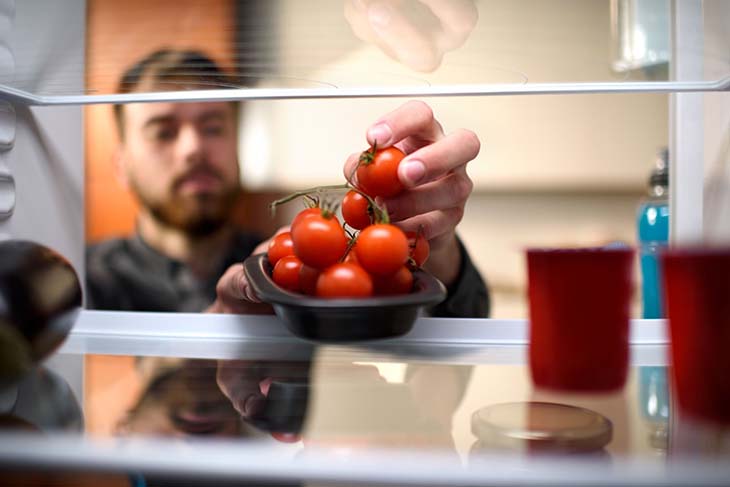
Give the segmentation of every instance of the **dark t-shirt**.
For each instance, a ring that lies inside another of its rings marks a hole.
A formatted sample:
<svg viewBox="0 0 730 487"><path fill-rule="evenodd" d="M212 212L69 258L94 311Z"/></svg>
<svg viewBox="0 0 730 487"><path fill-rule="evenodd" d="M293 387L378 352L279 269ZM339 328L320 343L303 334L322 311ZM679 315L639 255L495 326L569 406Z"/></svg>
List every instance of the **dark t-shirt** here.
<svg viewBox="0 0 730 487"><path fill-rule="evenodd" d="M237 232L229 252L221 262L219 270L210 279L200 279L184 264L162 254L145 243L139 235L126 239L112 239L90 246L86 253L86 305L88 309L131 311L198 312L207 308L216 298L216 285L219 278L231 265L244 261L262 240L256 235L245 232ZM486 285L460 241L463 257L458 280L450 287L447 299L431 310L431 316L456 317L487 317L490 305Z"/></svg>

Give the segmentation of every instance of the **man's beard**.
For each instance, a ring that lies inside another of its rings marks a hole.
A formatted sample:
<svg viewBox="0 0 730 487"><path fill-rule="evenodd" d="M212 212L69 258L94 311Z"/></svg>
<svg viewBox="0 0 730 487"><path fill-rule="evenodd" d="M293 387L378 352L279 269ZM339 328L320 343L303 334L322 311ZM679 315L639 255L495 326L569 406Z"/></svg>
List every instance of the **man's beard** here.
<svg viewBox="0 0 730 487"><path fill-rule="evenodd" d="M150 197L133 181L132 186L141 203L157 221L166 226L179 230L192 237L203 237L211 235L229 223L236 202L241 192L240 186L227 187L222 193L214 194L208 194L182 195L174 189L165 199L155 199Z"/></svg>

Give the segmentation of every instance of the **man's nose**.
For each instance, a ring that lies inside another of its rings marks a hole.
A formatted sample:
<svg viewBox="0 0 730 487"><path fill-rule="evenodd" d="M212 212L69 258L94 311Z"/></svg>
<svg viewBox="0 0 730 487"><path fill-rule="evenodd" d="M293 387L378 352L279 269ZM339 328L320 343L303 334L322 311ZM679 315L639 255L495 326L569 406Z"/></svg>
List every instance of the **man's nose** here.
<svg viewBox="0 0 730 487"><path fill-rule="evenodd" d="M193 126L185 125L180 130L178 137L176 150L178 154L178 160L185 165L190 165L199 163L203 157L204 149L203 138L197 129Z"/></svg>

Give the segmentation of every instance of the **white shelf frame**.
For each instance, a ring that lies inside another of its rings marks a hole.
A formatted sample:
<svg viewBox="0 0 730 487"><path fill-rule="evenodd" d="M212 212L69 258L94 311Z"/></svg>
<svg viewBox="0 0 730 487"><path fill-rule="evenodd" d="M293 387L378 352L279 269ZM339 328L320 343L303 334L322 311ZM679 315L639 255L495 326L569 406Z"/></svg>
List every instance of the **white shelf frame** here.
<svg viewBox="0 0 730 487"><path fill-rule="evenodd" d="M179 313L152 313L84 310L58 353L69 356L89 354L139 356L162 356L207 359L295 360L311 358L316 349L324 348L348 360L421 361L471 364L478 363L496 363L525 364L529 339L529 320L523 319L418 318L410 332L400 337L365 342L345 343L314 342L295 337L276 316ZM630 325L631 361L633 365L666 365L668 340L666 322L660 319L654 320L636 319Z"/></svg>
<svg viewBox="0 0 730 487"><path fill-rule="evenodd" d="M158 92L93 95L40 95L5 85L0 85L0 99L32 106L52 106L173 102L193 102L259 100L305 99L427 97L545 95L656 93L682 93L725 92L730 91L730 75L719 80L703 81L631 82L541 83L511 84L457 84L420 87L411 86L405 87L313 88L255 88Z"/></svg>

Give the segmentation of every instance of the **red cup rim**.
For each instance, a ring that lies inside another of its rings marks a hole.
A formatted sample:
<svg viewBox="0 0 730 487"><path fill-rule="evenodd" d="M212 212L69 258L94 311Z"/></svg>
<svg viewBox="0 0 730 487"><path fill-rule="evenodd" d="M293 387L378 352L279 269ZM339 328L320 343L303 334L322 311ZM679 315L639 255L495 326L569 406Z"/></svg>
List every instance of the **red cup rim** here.
<svg viewBox="0 0 730 487"><path fill-rule="evenodd" d="M634 252L633 247L602 247L597 246L593 247L529 247L525 249L528 254L594 254L629 254Z"/></svg>
<svg viewBox="0 0 730 487"><path fill-rule="evenodd" d="M698 245L696 246L670 247L664 250L661 254L667 257L690 257L717 256L730 255L730 247L726 246L706 246Z"/></svg>

